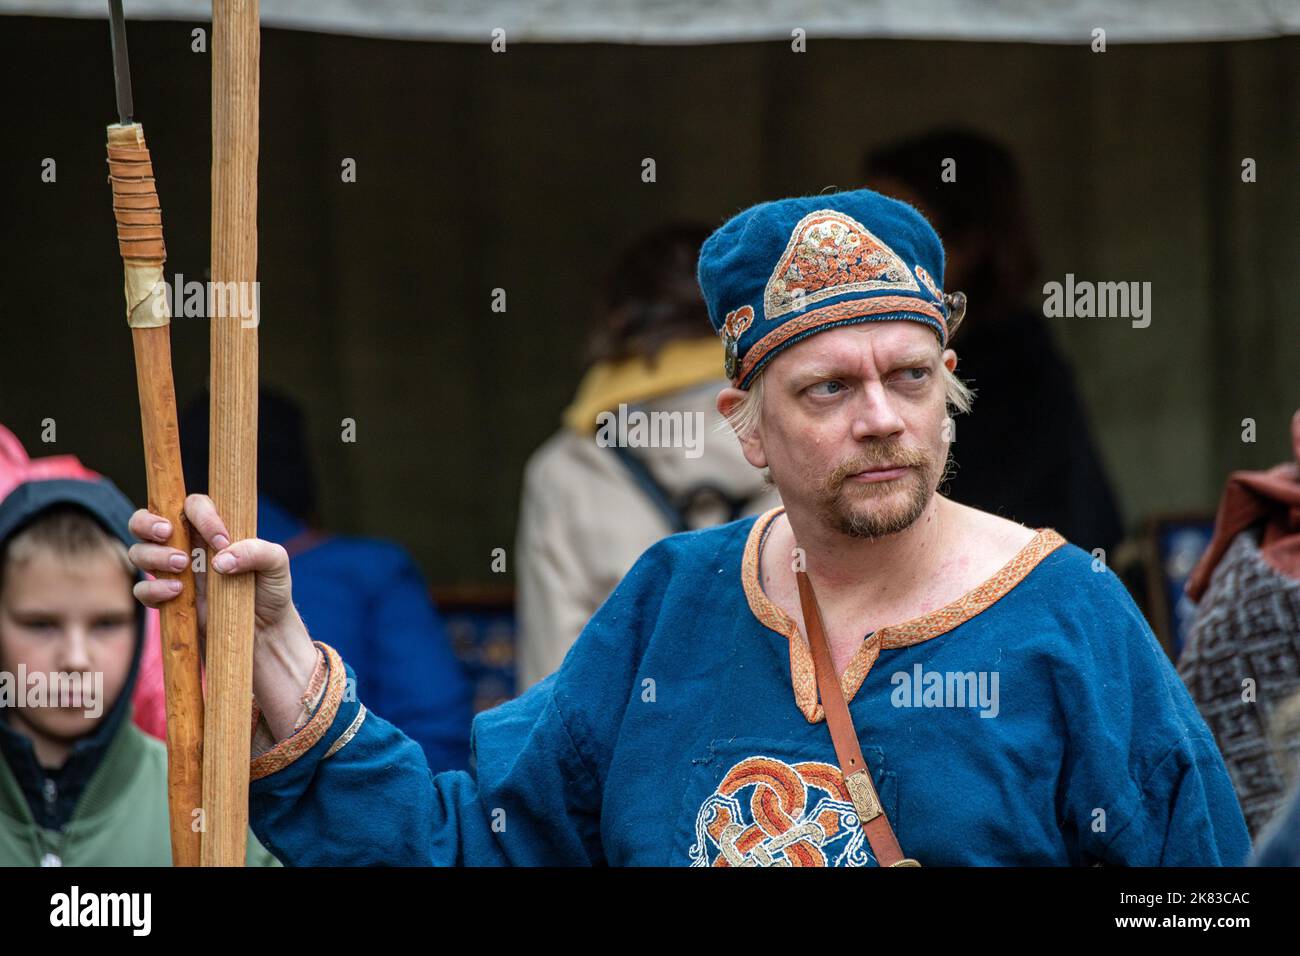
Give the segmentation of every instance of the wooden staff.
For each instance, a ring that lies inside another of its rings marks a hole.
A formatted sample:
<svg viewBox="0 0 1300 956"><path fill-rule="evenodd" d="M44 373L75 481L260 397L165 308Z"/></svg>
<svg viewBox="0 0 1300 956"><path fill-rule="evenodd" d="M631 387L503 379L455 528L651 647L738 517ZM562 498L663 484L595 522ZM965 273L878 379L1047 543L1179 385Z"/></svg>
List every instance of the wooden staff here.
<svg viewBox="0 0 1300 956"><path fill-rule="evenodd" d="M170 312L163 272L165 253L159 201L142 125L131 121L132 106L121 0L110 4L120 123L107 127L107 153L119 247L124 266L127 321L132 331L147 478L148 509L170 521L173 532L166 543L189 554L192 541L182 512L186 494L180 452L170 344ZM181 580L182 592L160 608L168 757L168 797L172 855L174 866L200 865L200 833L195 811L202 806L203 705L193 570L188 564L183 572L158 576Z"/></svg>
<svg viewBox="0 0 1300 956"><path fill-rule="evenodd" d="M257 367L257 317L228 307L231 303L256 304L258 118L260 40L258 0L214 0L212 20L212 223L210 319L211 323L210 494L234 541L256 535ZM255 582L251 574L230 578L210 573L208 589L207 667L208 689L203 775L207 827L201 842L204 866L242 866L246 855Z"/></svg>

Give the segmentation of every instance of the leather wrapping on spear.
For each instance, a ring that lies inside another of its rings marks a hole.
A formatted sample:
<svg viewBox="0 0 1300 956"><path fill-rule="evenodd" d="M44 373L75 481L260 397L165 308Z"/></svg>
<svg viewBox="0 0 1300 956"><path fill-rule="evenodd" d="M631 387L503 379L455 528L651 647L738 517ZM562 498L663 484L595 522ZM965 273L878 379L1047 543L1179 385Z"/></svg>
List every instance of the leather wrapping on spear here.
<svg viewBox="0 0 1300 956"><path fill-rule="evenodd" d="M259 64L259 4L253 0L214 0L212 22L212 221L210 321L211 328L210 494L234 541L256 535L257 337L256 316L217 315L218 306L254 301L257 259L257 192ZM206 823L202 844L204 866L241 866L245 860L251 732L254 576L208 574L207 680L208 684L203 773ZM221 295L226 288L235 290L234 296Z"/></svg>
<svg viewBox="0 0 1300 956"><path fill-rule="evenodd" d="M167 518L173 529L167 545L191 553L190 530L183 516L185 490L180 451L170 345L170 309L162 280L165 255L160 208L150 156L140 124L112 125L107 128L107 152L119 246L124 265L127 316L133 339L146 469L149 511ZM182 573L158 575L181 580L182 593L160 609L168 758L168 799L173 863L178 866L200 865L200 836L194 811L201 807L203 724L203 706L193 570L189 565Z"/></svg>

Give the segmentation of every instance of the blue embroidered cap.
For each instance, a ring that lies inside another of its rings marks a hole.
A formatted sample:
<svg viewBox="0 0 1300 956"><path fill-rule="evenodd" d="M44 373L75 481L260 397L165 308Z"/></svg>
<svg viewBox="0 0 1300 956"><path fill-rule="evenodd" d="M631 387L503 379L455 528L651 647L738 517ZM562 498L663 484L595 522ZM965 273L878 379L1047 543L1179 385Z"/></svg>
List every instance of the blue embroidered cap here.
<svg viewBox="0 0 1300 956"><path fill-rule="evenodd" d="M912 320L931 326L942 346L965 312L965 298L960 292L945 296L940 287L944 268L944 251L938 235L922 215L910 205L867 189L792 198L756 204L733 217L706 239L700 253L697 275L713 326L724 341L727 377L739 388L748 389L758 372L780 351L809 336L834 327L871 321Z"/></svg>

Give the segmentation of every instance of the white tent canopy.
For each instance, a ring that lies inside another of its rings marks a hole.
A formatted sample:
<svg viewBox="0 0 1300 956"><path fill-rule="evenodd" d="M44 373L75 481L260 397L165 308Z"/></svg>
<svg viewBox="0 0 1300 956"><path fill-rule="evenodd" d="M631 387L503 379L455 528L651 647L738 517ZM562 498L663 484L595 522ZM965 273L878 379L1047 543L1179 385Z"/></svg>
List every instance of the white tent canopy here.
<svg viewBox="0 0 1300 956"><path fill-rule="evenodd" d="M1107 44L1266 38L1300 33L1300 0L937 0L540 0L261 0L262 21L268 27L399 39L488 42L499 27L509 42L597 42L679 44L790 39L793 30L803 29L807 38L894 38L1088 44L1097 28L1105 29ZM106 0L0 0L0 14L107 18ZM124 0L128 19L210 20L211 5L205 0Z"/></svg>

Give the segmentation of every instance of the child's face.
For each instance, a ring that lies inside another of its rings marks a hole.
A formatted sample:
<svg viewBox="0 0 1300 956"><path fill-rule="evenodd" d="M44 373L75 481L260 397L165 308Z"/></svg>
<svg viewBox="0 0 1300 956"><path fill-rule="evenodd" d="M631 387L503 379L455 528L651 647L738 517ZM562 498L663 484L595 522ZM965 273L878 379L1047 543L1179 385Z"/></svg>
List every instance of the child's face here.
<svg viewBox="0 0 1300 956"><path fill-rule="evenodd" d="M134 655L136 635L136 606L132 593L132 580L111 553L93 551L68 560L43 547L22 562L8 561L0 588L0 667L11 674L19 698L10 718L51 744L68 744L92 731L111 709L126 681ZM60 693L48 695L43 706L25 707L33 674L42 674L48 686L50 673L102 674L102 686L95 677L81 691L82 681L61 682ZM18 665L26 665L27 687L18 684Z"/></svg>

